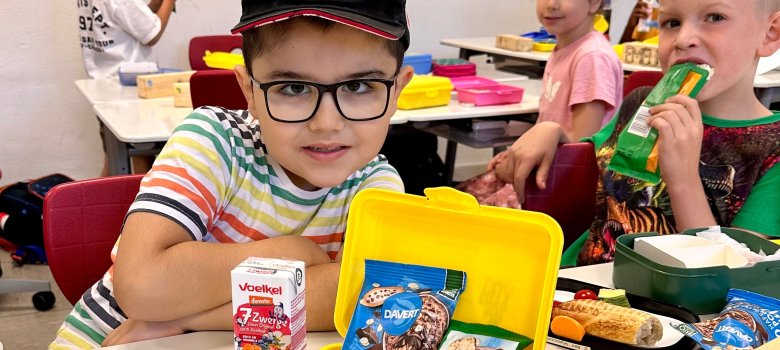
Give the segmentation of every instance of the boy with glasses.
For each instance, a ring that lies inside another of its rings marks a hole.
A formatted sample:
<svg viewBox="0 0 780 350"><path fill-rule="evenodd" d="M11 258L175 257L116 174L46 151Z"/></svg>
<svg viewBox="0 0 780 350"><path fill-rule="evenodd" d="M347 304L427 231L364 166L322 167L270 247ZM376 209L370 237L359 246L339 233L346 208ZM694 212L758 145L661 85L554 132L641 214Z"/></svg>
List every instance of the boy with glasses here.
<svg viewBox="0 0 780 350"><path fill-rule="evenodd" d="M249 256L296 259L306 262L307 294L307 330L332 330L339 261L348 208L353 197L365 187L404 191L397 173L378 152L383 143L400 92L412 77L411 67L399 67L409 43L404 0L378 0L266 1L242 0L243 16L233 32L243 34L243 49L246 65L234 68L248 105L248 111L234 111L216 107L198 108L176 129L141 185L140 192L128 213L120 241L115 248L115 265L92 289L87 292L63 325L52 348L60 345L85 347L118 344L197 330L232 329L230 270Z"/></svg>

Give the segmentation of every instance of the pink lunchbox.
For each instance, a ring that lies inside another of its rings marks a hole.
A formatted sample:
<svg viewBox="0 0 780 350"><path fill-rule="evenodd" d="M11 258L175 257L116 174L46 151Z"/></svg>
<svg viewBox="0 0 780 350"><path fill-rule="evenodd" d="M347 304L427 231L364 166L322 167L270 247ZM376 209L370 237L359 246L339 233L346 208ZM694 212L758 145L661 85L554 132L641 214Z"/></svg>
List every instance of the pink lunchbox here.
<svg viewBox="0 0 780 350"><path fill-rule="evenodd" d="M476 73L476 64L473 63L464 59L456 58L452 58L448 59L436 59L432 60L432 74L434 75L448 77L474 76Z"/></svg>
<svg viewBox="0 0 780 350"><path fill-rule="evenodd" d="M474 75L476 76L468 76L456 77L450 78L451 81L455 90L462 89L476 88L494 86L499 85L499 83L494 80L487 78Z"/></svg>
<svg viewBox="0 0 780 350"><path fill-rule="evenodd" d="M465 104L470 104L476 106L481 106L507 104L518 103L522 101L524 89L520 87L499 84L499 85L458 90L457 97L459 102Z"/></svg>

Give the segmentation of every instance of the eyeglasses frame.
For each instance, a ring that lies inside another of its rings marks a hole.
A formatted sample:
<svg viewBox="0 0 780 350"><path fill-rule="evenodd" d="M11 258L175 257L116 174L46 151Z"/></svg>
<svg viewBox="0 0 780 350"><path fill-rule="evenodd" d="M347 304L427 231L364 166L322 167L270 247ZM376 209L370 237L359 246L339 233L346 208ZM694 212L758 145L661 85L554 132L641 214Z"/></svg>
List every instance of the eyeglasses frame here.
<svg viewBox="0 0 780 350"><path fill-rule="evenodd" d="M368 78L347 80L331 84L323 84L307 81L286 80L263 83L258 82L250 73L249 77L252 84L263 91L264 95L266 109L270 118L275 121L285 123L302 123L311 120L318 111L322 98L326 92L330 92L333 97L334 102L341 116L350 121L367 121L379 119L385 115L389 106L390 90L395 83L396 75L391 79ZM318 90L318 99L314 109L310 116L304 119L292 121L280 119L273 116L268 101L268 89L276 85L282 85L285 84L298 84L312 86ZM342 110L339 103L337 95L337 89L344 85L356 82L378 82L384 84L387 88L387 94L384 109L379 115L369 118L364 118L358 119L347 117Z"/></svg>

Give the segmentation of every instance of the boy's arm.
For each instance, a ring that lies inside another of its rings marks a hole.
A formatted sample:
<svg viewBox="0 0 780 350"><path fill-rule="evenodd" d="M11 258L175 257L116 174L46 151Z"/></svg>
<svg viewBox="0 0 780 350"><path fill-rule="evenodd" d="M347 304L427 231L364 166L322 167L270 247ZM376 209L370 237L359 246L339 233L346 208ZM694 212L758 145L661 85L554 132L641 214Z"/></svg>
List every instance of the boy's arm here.
<svg viewBox="0 0 780 350"><path fill-rule="evenodd" d="M252 256L301 260L308 266L323 264L332 261L323 250L307 238L296 236L281 236L248 243L234 244L209 243L194 241L178 223L161 215L145 212L134 212L127 217L119 245L113 275L114 293L118 303L129 319L151 321L163 321L177 319L211 309L228 302L231 298L230 271L247 257Z"/></svg>
<svg viewBox="0 0 780 350"><path fill-rule="evenodd" d="M167 26L170 17L172 12L175 5L175 0L152 0L149 6L152 11L159 17L161 26L159 31L156 36L143 45L151 46L155 45L159 40L162 36Z"/></svg>
<svg viewBox="0 0 780 350"><path fill-rule="evenodd" d="M127 343L181 334L188 331L225 330L233 330L232 302L228 302L217 307L172 321L140 321L130 318L107 336L102 345L107 346ZM306 271L306 286L312 286L306 289L306 331L330 331L335 329L334 319L335 300L340 263L327 263L308 267Z"/></svg>
<svg viewBox="0 0 780 350"><path fill-rule="evenodd" d="M572 131L567 135L570 140L577 140L594 135L601 127L601 123L606 113L607 108L604 102L597 100L592 101L592 102L577 104L572 107Z"/></svg>
<svg viewBox="0 0 780 350"><path fill-rule="evenodd" d="M658 131L658 141L659 161L661 169L661 176L666 184L669 194L676 225L677 231L681 232L686 229L712 226L716 224L706 197L699 173L699 167L703 130L701 113L697 101L687 96L677 95L670 98L663 104L650 108L651 117L647 120L649 124Z"/></svg>

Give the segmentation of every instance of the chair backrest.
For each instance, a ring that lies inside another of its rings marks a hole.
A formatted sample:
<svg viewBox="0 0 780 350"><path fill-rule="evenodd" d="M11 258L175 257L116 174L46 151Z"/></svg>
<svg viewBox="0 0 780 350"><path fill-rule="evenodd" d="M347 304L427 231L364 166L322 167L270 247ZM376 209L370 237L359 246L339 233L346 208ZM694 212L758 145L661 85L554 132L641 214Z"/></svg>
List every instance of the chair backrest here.
<svg viewBox="0 0 780 350"><path fill-rule="evenodd" d="M242 37L238 35L212 35L208 36L197 36L190 39L188 51L189 51L189 60L191 69L196 70L213 70L214 68L208 67L203 60L206 50L213 52L229 52L242 47Z"/></svg>
<svg viewBox="0 0 780 350"><path fill-rule="evenodd" d="M548 177L546 190L541 190L536 186L535 173L529 176L525 190L526 196L522 209L546 213L555 219L561 227L564 235L564 250L568 247L590 227L596 214L595 201L598 171L593 143L588 142L559 145Z"/></svg>
<svg viewBox="0 0 780 350"><path fill-rule="evenodd" d="M660 80L663 76L663 73L659 71L636 71L629 74L624 83L623 96L627 96L630 92L639 87L646 86L655 86Z"/></svg>
<svg viewBox="0 0 780 350"><path fill-rule="evenodd" d="M236 79L234 72L230 70L212 70L210 71L196 71L190 78L190 91L193 108L197 108L205 105L218 106L230 109L247 109L247 102Z"/></svg>
<svg viewBox="0 0 780 350"><path fill-rule="evenodd" d="M103 276L111 264L110 253L119 235L125 214L138 192L142 175L126 175L71 182L56 186L45 196L43 214L44 244L47 257L54 279L67 299L74 304L80 299L84 292Z"/></svg>

